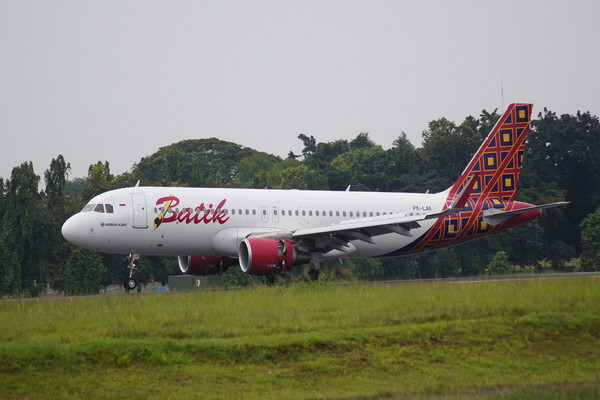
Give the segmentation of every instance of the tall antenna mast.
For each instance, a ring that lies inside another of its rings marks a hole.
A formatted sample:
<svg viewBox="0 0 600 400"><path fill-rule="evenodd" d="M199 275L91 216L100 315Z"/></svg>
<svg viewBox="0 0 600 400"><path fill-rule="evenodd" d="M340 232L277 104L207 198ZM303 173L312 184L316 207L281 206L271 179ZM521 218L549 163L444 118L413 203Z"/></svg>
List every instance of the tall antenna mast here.
<svg viewBox="0 0 600 400"><path fill-rule="evenodd" d="M501 110L504 110L504 98L503 81L503 76L501 73L501 106L502 104Z"/></svg>

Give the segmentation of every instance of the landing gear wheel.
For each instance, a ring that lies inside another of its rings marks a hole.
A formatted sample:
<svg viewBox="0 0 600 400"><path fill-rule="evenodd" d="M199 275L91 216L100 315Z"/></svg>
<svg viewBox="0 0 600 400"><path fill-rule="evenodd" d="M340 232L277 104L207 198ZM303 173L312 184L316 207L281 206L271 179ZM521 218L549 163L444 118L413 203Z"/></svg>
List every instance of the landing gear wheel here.
<svg viewBox="0 0 600 400"><path fill-rule="evenodd" d="M132 250L128 257L128 262L127 269L129 269L129 278L125 282L125 289L128 291L134 290L138 286L138 293L141 291L141 287L139 287L136 280L134 279L134 275L137 270L137 263L140 258L139 254L134 254Z"/></svg>
<svg viewBox="0 0 600 400"><path fill-rule="evenodd" d="M308 273L311 281L318 281L320 273L320 270L318 269L310 269Z"/></svg>
<svg viewBox="0 0 600 400"><path fill-rule="evenodd" d="M126 280L126 289L130 291L135 289L137 285L136 279L130 278Z"/></svg>

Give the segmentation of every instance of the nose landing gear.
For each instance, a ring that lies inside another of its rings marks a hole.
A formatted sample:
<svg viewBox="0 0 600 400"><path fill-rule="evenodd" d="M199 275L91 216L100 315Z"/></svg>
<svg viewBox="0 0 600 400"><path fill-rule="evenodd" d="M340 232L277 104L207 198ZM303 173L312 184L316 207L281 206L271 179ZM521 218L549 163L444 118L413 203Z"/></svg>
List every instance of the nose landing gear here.
<svg viewBox="0 0 600 400"><path fill-rule="evenodd" d="M125 288L128 292L137 288L138 293L141 292L141 288L137 282L134 278L135 272L137 272L137 264L140 258L139 254L134 254L132 251L128 256L128 263L127 267L129 270L129 278L125 282Z"/></svg>

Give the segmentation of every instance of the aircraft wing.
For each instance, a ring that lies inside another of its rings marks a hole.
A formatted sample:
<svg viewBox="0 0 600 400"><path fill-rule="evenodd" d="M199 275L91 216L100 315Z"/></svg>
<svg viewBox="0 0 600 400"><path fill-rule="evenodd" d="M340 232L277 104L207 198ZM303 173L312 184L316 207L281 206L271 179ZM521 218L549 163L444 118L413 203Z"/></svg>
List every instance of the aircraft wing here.
<svg viewBox="0 0 600 400"><path fill-rule="evenodd" d="M309 251L321 251L325 253L334 249L344 252L353 251L348 243L353 240L360 240L374 245L373 237L384 234L391 233L412 237L411 230L420 227L419 221L440 218L457 213L463 210L476 181L477 175L473 175L459 192L451 204L444 210L434 213L409 216L403 213L355 219L342 221L326 226L286 231L254 233L250 236L258 237L284 239L298 241Z"/></svg>
<svg viewBox="0 0 600 400"><path fill-rule="evenodd" d="M411 230L422 226L418 223L425 220L439 218L459 212L462 208L455 209L449 208L441 212L411 216L403 214L396 214L348 220L326 226L302 229L291 231L280 231L255 233L250 236L257 237L284 239L297 241L312 251L321 251L325 253L331 250L350 251L348 243L353 240L360 240L374 245L373 237L389 233L397 233L401 235L412 237Z"/></svg>

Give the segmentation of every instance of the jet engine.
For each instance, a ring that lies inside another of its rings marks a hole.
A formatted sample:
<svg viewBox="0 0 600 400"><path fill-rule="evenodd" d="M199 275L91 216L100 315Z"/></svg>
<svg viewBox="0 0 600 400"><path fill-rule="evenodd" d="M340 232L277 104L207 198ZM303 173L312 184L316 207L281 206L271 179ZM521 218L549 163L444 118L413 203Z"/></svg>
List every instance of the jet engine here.
<svg viewBox="0 0 600 400"><path fill-rule="evenodd" d="M239 248L239 260L240 266L243 272L254 275L270 275L288 270L294 265L305 263L310 260L310 255L295 248L293 242L285 240L258 238L249 238L242 241Z"/></svg>
<svg viewBox="0 0 600 400"><path fill-rule="evenodd" d="M209 256L178 256L178 261L179 267L182 273L190 275L209 275L220 274L236 263L235 259L227 257Z"/></svg>

